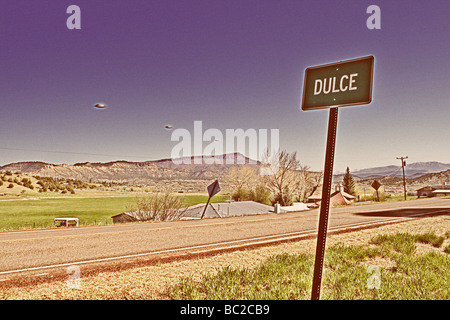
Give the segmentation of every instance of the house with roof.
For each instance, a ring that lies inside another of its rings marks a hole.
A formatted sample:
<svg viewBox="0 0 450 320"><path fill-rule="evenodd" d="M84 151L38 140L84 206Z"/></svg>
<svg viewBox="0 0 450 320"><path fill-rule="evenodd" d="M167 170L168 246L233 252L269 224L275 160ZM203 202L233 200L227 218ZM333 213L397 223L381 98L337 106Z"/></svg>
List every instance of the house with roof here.
<svg viewBox="0 0 450 320"><path fill-rule="evenodd" d="M341 205L348 205L354 202L356 198L356 197L344 191L344 188L342 184L337 184L333 193L331 193L330 198L330 206ZM308 198L308 203L318 205L316 206L320 205L322 196L318 195L313 195Z"/></svg>
<svg viewBox="0 0 450 320"><path fill-rule="evenodd" d="M141 221L141 215L138 214L138 212L124 212L119 214L118 214L111 217L113 219L113 223L119 223L136 222Z"/></svg>
<svg viewBox="0 0 450 320"><path fill-rule="evenodd" d="M441 196L450 195L450 186L444 185L440 186L426 186L416 190L418 198L423 197L430 197Z"/></svg>

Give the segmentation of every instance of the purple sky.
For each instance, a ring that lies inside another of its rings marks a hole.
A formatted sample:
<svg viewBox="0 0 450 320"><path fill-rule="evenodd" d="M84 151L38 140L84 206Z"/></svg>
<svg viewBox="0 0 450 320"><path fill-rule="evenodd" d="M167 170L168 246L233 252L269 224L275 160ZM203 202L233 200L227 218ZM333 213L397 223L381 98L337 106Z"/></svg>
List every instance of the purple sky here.
<svg viewBox="0 0 450 320"><path fill-rule="evenodd" d="M448 1L376 1L198 0L143 0L71 0L45 1L3 0L0 12L0 93L1 118L0 135L0 164L21 161L43 161L56 163L103 162L121 159L135 161L168 158L175 143L170 140L171 132L163 127L167 124L193 131L194 120L203 120L203 128L234 129L280 129L280 148L297 152L301 162L317 170L323 170L328 110L302 112L300 108L304 71L306 67L368 55L375 55L375 69L373 101L370 105L342 108L339 117L335 164L336 171L399 163L396 157L409 155L408 162L433 161L450 162L450 35L450 5ZM373 3L381 7L381 30L368 30L366 8ZM81 9L81 30L68 30L66 7L76 3ZM97 102L105 103L110 107L101 111L91 108Z"/></svg>

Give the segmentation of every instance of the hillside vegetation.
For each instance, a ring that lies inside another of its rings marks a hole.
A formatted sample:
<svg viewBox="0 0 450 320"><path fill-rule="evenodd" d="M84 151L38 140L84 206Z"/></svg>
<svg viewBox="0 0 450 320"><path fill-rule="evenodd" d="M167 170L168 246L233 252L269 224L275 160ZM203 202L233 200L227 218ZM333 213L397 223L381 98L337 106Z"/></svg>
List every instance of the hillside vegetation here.
<svg viewBox="0 0 450 320"><path fill-rule="evenodd" d="M30 176L17 171L13 172L9 170L4 171L0 171L0 193L3 195L20 195L24 194L29 195L34 195L46 192L66 194L75 194L76 190L91 189L97 188L98 184L90 184L77 179L70 179L34 176Z"/></svg>

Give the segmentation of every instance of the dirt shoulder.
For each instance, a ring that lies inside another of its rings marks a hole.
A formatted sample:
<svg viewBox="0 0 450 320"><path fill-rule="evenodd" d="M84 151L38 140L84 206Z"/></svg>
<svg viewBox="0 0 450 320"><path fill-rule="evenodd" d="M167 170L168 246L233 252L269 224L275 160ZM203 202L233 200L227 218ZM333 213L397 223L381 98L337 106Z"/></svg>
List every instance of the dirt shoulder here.
<svg viewBox="0 0 450 320"><path fill-rule="evenodd" d="M80 270L80 278L79 289L68 289L68 281L74 280L67 274L67 280L43 283L31 286L5 288L0 290L0 299L148 299L152 300L167 299L166 292L167 288L176 284L184 278L198 279L205 274L213 274L225 267L253 269L271 256L283 253L294 254L300 254L304 253L315 254L316 239L310 239L258 248L219 254L214 256L162 263L154 265L127 269L123 270L102 272L94 275L83 275L83 269ZM371 238L378 234L388 234L400 232L407 232L413 234L433 231L440 236L450 229L450 216L444 215L413 220L396 224L387 225L376 228L331 235L327 239L327 247L340 242L349 245L367 245ZM416 254L421 254L430 250L441 250L450 243L448 238L440 249L427 245L418 245Z"/></svg>

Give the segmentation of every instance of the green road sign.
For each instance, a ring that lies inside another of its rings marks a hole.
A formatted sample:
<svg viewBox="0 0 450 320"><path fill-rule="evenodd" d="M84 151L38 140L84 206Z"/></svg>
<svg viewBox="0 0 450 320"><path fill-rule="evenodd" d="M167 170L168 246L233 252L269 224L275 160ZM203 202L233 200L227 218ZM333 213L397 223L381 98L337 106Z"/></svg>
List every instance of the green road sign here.
<svg viewBox="0 0 450 320"><path fill-rule="evenodd" d="M373 80L374 58L373 56L364 57L320 66L310 67L305 70L302 104L302 110L306 111L312 110L355 105L369 104L372 99L372 86Z"/></svg>
<svg viewBox="0 0 450 320"><path fill-rule="evenodd" d="M320 296L321 283L327 234L331 187L332 187L333 168L336 136L338 112L339 107L345 106L367 104L371 102L372 98L372 89L374 60L373 56L359 58L320 66L310 67L305 70L302 105L302 110L304 111L329 108L329 120L326 151L321 203L320 210L316 251L311 296L311 300L318 300Z"/></svg>

